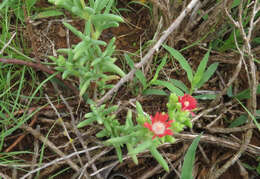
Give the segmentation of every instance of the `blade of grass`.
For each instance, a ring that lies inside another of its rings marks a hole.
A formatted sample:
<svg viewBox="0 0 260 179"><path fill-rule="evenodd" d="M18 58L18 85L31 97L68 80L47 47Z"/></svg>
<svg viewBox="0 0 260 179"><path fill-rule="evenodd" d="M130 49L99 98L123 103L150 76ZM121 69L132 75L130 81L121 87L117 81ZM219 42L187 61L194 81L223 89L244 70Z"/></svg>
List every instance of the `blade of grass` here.
<svg viewBox="0 0 260 179"><path fill-rule="evenodd" d="M239 99L235 98L239 103L246 111L253 120L255 124L259 131L260 131L260 125L257 121L255 117L256 116L252 116L254 115L243 105Z"/></svg>
<svg viewBox="0 0 260 179"><path fill-rule="evenodd" d="M195 138L192 143L188 149L188 150L184 158L184 161L181 174L181 179L190 179L194 178L192 176L192 172L194 164L195 158L196 149L198 145L200 138L202 134L201 134Z"/></svg>
<svg viewBox="0 0 260 179"><path fill-rule="evenodd" d="M180 52L179 52L173 48L170 47L166 45L163 45L163 46L166 50L170 52L170 53L180 64L185 71L186 71L188 78L188 79L191 83L193 79L193 72L191 67L187 61Z"/></svg>

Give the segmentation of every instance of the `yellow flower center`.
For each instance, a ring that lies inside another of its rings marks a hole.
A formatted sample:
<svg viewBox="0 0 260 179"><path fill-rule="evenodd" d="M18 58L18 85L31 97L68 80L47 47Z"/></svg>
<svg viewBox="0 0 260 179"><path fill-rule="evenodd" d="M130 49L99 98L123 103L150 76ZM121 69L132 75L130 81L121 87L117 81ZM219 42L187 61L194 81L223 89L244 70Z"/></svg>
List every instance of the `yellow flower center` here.
<svg viewBox="0 0 260 179"><path fill-rule="evenodd" d="M152 130L153 130L155 134L159 135L164 133L165 129L165 125L164 124L160 122L157 122L152 125Z"/></svg>

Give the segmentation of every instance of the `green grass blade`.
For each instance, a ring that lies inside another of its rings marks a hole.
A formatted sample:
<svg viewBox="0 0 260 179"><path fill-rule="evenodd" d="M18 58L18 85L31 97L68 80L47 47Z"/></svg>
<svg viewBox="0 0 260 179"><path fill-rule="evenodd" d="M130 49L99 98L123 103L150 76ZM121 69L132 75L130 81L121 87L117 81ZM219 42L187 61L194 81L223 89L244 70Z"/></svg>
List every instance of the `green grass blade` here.
<svg viewBox="0 0 260 179"><path fill-rule="evenodd" d="M177 60L185 71L186 71L188 78L188 79L191 83L193 79L193 72L190 66L187 61L182 55L181 53L174 49L166 45L163 45L164 48L169 51L172 56Z"/></svg>
<svg viewBox="0 0 260 179"><path fill-rule="evenodd" d="M257 121L255 117L256 116L252 116L254 115L243 105L239 99L235 98L239 103L246 111L253 120L255 124L259 131L260 131L260 125Z"/></svg>
<svg viewBox="0 0 260 179"><path fill-rule="evenodd" d="M156 95L167 96L168 94L162 90L158 89L147 89L143 91L143 95Z"/></svg>
<svg viewBox="0 0 260 179"><path fill-rule="evenodd" d="M192 176L192 170L194 165L196 150L197 147L201 136L201 134L195 138L189 148L184 158L184 161L181 174L181 179L190 179L194 178Z"/></svg>
<svg viewBox="0 0 260 179"><path fill-rule="evenodd" d="M166 81L157 80L153 83L156 85L162 86L167 88L173 93L177 94L179 96L183 96L184 94L180 89L176 87L171 83Z"/></svg>
<svg viewBox="0 0 260 179"><path fill-rule="evenodd" d="M204 56L198 67L196 72L192 81L192 87L197 88L197 84L200 82L204 75L205 70L207 65L210 52L210 49Z"/></svg>
<svg viewBox="0 0 260 179"><path fill-rule="evenodd" d="M196 87L197 88L203 87L202 86L203 84L208 81L215 72L217 68L219 63L218 62L214 62L216 63L211 64L207 69L203 75L202 79L200 80Z"/></svg>
<svg viewBox="0 0 260 179"><path fill-rule="evenodd" d="M136 70L135 76L136 76L143 86L144 90L147 86L147 82L146 78L141 70L137 69L139 70Z"/></svg>
<svg viewBox="0 0 260 179"><path fill-rule="evenodd" d="M169 168L167 163L157 149L153 146L149 148L150 151L152 155L164 169L165 171L169 172Z"/></svg>
<svg viewBox="0 0 260 179"><path fill-rule="evenodd" d="M177 87L186 93L189 93L189 89L188 88L182 81L174 79L170 79L171 82Z"/></svg>
<svg viewBox="0 0 260 179"><path fill-rule="evenodd" d="M166 63L166 61L168 57L166 56L164 56L164 57L159 65L156 69L155 75L154 76L152 80L150 81L148 86L151 86L149 85L153 84L153 82L157 80L159 73L163 68Z"/></svg>

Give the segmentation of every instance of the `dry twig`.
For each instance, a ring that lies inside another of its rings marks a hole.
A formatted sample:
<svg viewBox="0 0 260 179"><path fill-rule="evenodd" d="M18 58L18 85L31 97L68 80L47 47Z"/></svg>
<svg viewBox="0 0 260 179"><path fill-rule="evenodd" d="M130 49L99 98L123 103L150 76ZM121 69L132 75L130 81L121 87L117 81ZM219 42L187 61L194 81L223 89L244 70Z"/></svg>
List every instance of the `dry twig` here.
<svg viewBox="0 0 260 179"><path fill-rule="evenodd" d="M249 85L251 90L250 92L251 96L251 99L249 104L248 105L250 112L254 115L255 115L257 103L256 94L256 92L258 84L256 77L256 69L253 58L253 55L251 51L251 45L250 45L252 34L255 24L260 18L258 16L258 18L254 23L255 16L256 14L259 10L258 1L254 1L254 6L252 12L252 14L249 27L248 29L248 33L246 35L245 29L243 26L242 14L243 12L243 1L240 3L239 8L239 20L235 21L229 13L226 6L227 0L225 0L224 6L225 12L227 16L236 28L238 28L242 36L244 41L243 50L241 50L238 46L237 42L236 41L237 48L239 51L241 57L239 58L243 59L245 55L244 50L245 50L249 57L250 73ZM253 131L253 129L248 129L245 134L244 137L243 141L240 147L240 148L233 157L224 164L221 168L214 170L212 168L209 178L217 178L221 176L226 170L238 160L243 153L245 151L246 151L249 146ZM251 118L249 125L253 124L253 119Z"/></svg>
<svg viewBox="0 0 260 179"><path fill-rule="evenodd" d="M159 51L158 50L162 44L173 31L178 28L180 24L183 20L186 15L191 12L191 11L198 2L198 0L192 0L189 4L179 16L164 33L154 46L153 46L139 63L135 65L135 68L133 69L126 75L110 90L100 99L97 102L98 105L100 105L109 99L110 99L113 94L113 93L117 92L122 85L128 81L132 79L137 69L138 69L144 66L151 58L155 51Z"/></svg>

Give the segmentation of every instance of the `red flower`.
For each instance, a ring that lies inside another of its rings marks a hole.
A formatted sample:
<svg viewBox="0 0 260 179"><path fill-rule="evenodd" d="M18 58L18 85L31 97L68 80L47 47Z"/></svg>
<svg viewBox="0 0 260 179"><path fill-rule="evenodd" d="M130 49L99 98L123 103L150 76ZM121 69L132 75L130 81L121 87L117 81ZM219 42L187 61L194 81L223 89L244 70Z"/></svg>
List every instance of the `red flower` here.
<svg viewBox="0 0 260 179"><path fill-rule="evenodd" d="M185 110L190 111L196 108L197 102L195 98L188 94L184 94L184 96L180 97L179 95L178 99L180 104L181 102L182 108L182 110Z"/></svg>
<svg viewBox="0 0 260 179"><path fill-rule="evenodd" d="M144 123L144 127L148 128L154 135L152 139L153 139L157 136L161 138L162 137L167 135L171 135L173 134L172 131L167 127L170 127L173 120L171 120L167 121L168 117L168 115L157 112L155 116L153 118L151 115L151 118L152 124L151 124L147 122Z"/></svg>

